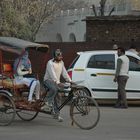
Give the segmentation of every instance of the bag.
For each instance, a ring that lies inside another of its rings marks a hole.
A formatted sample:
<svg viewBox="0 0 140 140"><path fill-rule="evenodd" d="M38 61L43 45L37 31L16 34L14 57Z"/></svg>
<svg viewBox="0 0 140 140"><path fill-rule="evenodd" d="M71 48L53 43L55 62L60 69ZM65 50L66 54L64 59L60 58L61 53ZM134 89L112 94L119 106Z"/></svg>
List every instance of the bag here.
<svg viewBox="0 0 140 140"><path fill-rule="evenodd" d="M28 78L36 78L35 74L27 74L23 75L23 77Z"/></svg>

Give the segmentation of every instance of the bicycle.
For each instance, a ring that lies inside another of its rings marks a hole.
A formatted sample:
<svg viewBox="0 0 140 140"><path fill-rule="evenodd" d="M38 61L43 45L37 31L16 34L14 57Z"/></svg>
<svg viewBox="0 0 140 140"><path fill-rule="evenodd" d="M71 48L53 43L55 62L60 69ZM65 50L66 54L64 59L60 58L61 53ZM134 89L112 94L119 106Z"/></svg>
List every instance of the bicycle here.
<svg viewBox="0 0 140 140"><path fill-rule="evenodd" d="M61 92L68 93L68 96L64 99L63 103L59 106L59 110L61 110L64 106L70 102L70 116L72 120L72 125L75 124L79 127L83 129L91 129L95 127L99 121L100 115L100 111L97 102L92 98L88 96L88 92L84 87L76 85L77 84L72 84L71 86L71 90L64 89L63 92L61 89ZM0 121L0 125L8 125L14 120L15 116L15 114L17 114L19 118L25 121L30 121L36 118L39 112L52 115L50 114L53 113L49 111L45 111L41 110L41 107L44 105L45 101L45 95L43 95L41 96L41 100L30 105L27 102L27 98L26 100L24 96L24 100L22 97L22 100L13 100L10 96L9 92L8 91L0 90L0 103L4 103L0 105L0 112L3 113L3 116L7 117L7 120L2 122L3 121ZM1 119L3 118L1 117L0 117Z"/></svg>
<svg viewBox="0 0 140 140"><path fill-rule="evenodd" d="M43 113L51 115L53 111L45 111L41 110L41 107L45 104L45 100L46 94L41 94L41 96L40 100L32 104L28 103L27 98L29 90L25 85L14 85L14 79L12 79L11 74L9 71L11 69L9 65L7 64L5 65L9 67L5 74L3 70L1 70L2 72L0 75L0 126L6 126L11 124L15 118L16 115L21 119L25 121L31 121L35 119L38 115L38 113ZM94 128L98 123L100 118L100 111L97 103L95 99L89 96L89 94L88 90L81 86L75 83L76 84L72 83L69 88L65 88L58 92L62 92L69 95L65 97L65 98L61 105L57 108L60 110L66 105L69 103L70 107L70 116L72 120L72 125L76 124L76 125L82 129L86 129L86 130ZM8 50L8 51L17 53L17 50L21 52L23 48L22 44L20 47L20 40L14 39L12 38L11 46L12 44L13 46L13 41L15 40L14 48L6 49L8 48L10 43L8 37L8 40L4 39L3 41L6 46L6 42L8 45L5 49L2 45L2 49ZM44 52L48 50L48 46L43 45L34 43L30 43L22 40L21 42L25 45L23 49L30 48L35 50L39 50ZM3 66L3 62L1 63L1 66Z"/></svg>

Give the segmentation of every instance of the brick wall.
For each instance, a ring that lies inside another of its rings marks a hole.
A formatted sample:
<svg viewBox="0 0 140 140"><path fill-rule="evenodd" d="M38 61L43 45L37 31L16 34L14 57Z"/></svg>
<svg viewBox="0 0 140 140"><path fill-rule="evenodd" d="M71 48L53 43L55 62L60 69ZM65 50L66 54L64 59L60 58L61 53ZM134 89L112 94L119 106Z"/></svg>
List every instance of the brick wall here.
<svg viewBox="0 0 140 140"><path fill-rule="evenodd" d="M87 39L88 42L99 41L104 41L109 42L113 40L117 41L118 42L127 42L132 40L139 41L140 41L140 16L113 16L111 17L105 17L101 18L97 17L98 18L92 17L87 17L86 20Z"/></svg>
<svg viewBox="0 0 140 140"><path fill-rule="evenodd" d="M48 53L36 52L38 51L31 50L29 51L29 55L32 63L33 71L39 75L40 79L42 79L44 75L46 63L48 60L52 58L53 51L58 48L60 48L62 50L63 54L63 58L66 68L70 65L76 56L77 54L77 52L82 51L99 50L107 50L112 49L114 42L99 42L95 41L97 42L90 42L72 43L53 43L41 42L41 43L50 45L49 46L49 50ZM16 54L11 53L7 52L3 52L3 60L4 62L13 64L13 62L17 56ZM128 49L131 43L129 42L117 42L118 45L127 49ZM139 47L140 42L135 42L135 45ZM137 49L140 51L140 48Z"/></svg>
<svg viewBox="0 0 140 140"><path fill-rule="evenodd" d="M113 45L116 44L121 47L123 47L127 50L130 46L132 42L128 41L129 42L113 42L115 41L107 42L108 41L101 42L95 41L97 42L88 42L66 43L49 43L43 42L49 45L48 59L52 57L52 53L55 49L60 48L62 50L63 54L63 59L65 63L65 65L68 69L68 67L72 62L75 57L76 57L77 53L77 52L82 51L100 50L108 50L113 49ZM140 50L139 47L140 49L139 45L140 47L140 42L134 42L135 46L136 44L137 50Z"/></svg>

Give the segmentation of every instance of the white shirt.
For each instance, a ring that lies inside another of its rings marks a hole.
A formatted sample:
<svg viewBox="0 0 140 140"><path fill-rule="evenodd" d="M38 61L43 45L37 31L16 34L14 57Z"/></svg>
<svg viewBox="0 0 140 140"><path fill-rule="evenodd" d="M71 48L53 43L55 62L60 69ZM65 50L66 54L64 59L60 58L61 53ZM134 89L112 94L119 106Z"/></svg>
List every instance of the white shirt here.
<svg viewBox="0 0 140 140"><path fill-rule="evenodd" d="M48 80L52 80L58 84L60 83L60 79L61 75L62 75L64 79L68 82L71 82L71 80L68 74L67 73L66 69L64 65L64 62L63 61L57 62L52 60L54 59L52 59L48 61L46 68L45 76L44 77L44 81L48 79Z"/></svg>
<svg viewBox="0 0 140 140"><path fill-rule="evenodd" d="M128 76L129 66L129 58L125 55L123 55L119 57L120 60L121 58L122 62L119 75L126 76Z"/></svg>

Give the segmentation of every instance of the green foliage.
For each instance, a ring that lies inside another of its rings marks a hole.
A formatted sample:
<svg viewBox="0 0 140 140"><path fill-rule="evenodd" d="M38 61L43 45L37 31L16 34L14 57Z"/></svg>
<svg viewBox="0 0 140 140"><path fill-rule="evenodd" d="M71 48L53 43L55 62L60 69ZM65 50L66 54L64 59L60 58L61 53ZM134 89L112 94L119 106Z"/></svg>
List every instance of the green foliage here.
<svg viewBox="0 0 140 140"><path fill-rule="evenodd" d="M35 39L36 34L43 23L46 22L46 23L53 19L56 12L58 12L65 7L66 8L73 7L71 6L76 4L73 1L73 0L0 0L0 36L9 36L16 37L28 40L34 41Z"/></svg>
<svg viewBox="0 0 140 140"><path fill-rule="evenodd" d="M42 23L46 20L47 21L51 20L54 14L54 13L58 8L56 4L57 4L54 0L50 1L51 0L1 0L0 3L0 17L1 15L0 24L0 36L12 36L21 38L29 40L34 40L35 38L35 36Z"/></svg>

